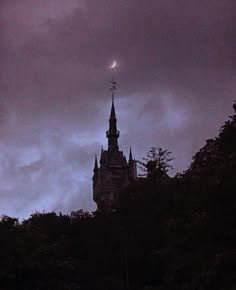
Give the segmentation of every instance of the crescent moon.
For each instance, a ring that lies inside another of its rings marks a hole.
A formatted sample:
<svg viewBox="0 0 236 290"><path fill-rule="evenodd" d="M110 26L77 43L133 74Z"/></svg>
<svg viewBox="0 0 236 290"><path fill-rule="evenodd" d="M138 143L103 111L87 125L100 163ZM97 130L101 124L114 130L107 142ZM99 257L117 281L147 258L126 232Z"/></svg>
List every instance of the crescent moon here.
<svg viewBox="0 0 236 290"><path fill-rule="evenodd" d="M111 69L116 67L117 65L116 61L114 61L112 65L110 67Z"/></svg>

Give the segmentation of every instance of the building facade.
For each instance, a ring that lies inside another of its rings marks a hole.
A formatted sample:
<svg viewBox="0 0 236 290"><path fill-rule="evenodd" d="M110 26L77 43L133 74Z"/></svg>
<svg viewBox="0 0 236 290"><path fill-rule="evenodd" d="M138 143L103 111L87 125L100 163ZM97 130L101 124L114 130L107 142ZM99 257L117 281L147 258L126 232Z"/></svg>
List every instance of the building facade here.
<svg viewBox="0 0 236 290"><path fill-rule="evenodd" d="M106 132L106 136L108 140L108 150L101 150L100 165L98 165L98 161L96 155L95 159L93 179L93 198L97 206L97 210L101 212L108 212L113 210L117 208L118 204L118 198L120 193L122 189L137 178L137 171L136 162L132 156L131 147L130 149L129 158L128 162L122 151L119 151L118 140L120 133L117 129L117 122L114 101L114 97L112 93L112 103L109 121L109 128Z"/></svg>

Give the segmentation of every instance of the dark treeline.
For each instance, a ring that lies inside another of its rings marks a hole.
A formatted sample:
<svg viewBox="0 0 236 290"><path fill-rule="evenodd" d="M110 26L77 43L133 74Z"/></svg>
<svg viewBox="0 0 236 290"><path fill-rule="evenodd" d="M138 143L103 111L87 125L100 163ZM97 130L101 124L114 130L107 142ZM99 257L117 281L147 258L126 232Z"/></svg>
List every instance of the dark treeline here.
<svg viewBox="0 0 236 290"><path fill-rule="evenodd" d="M140 179L125 189L120 198L120 208L114 213L103 215L97 213L91 214L81 211L65 215L53 213L35 213L28 219L20 223L14 218L3 216L0 223L0 289L32 289L52 289L111 290L115 289L156 290L232 290L236 288L236 113L222 127L218 137L207 141L205 146L195 155L189 169L171 179L152 178Z"/></svg>

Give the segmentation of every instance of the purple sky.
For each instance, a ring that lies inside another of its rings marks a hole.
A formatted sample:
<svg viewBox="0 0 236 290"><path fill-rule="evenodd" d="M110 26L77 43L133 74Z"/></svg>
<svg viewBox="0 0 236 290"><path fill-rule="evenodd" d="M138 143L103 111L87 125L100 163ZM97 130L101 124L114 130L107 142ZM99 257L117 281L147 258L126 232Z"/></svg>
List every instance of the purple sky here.
<svg viewBox="0 0 236 290"><path fill-rule="evenodd" d="M119 83L116 101L116 109L118 120L118 128L121 132L120 147L127 155L130 144L132 145L134 158L141 159L152 145L167 148L173 152L175 172L185 170L190 163L192 155L204 145L206 139L216 136L220 127L232 112L232 105L235 98L235 75L233 75L233 26L232 0L208 0L204 1L182 0L39 0L25 0L17 1L1 0L0 7L0 88L0 214L7 214L22 218L27 217L34 211L53 210L66 213L81 208L94 211L95 205L92 200L92 172L95 153L99 154L101 145L107 147L106 133L111 103L108 82L113 76ZM119 67L113 72L109 67L115 58Z"/></svg>

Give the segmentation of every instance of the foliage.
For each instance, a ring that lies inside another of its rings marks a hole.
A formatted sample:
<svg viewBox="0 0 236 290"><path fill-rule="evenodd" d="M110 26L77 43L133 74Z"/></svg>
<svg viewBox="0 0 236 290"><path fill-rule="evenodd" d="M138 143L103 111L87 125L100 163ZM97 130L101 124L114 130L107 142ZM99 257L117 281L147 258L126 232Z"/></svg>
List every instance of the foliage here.
<svg viewBox="0 0 236 290"><path fill-rule="evenodd" d="M158 180L162 178L167 175L168 171L173 168L171 164L170 163L174 158L170 157L170 156L172 152L168 151L167 149L163 149L160 147L153 147L155 146L151 147L147 153L147 157L143 158L143 161L138 161L139 167L144 173L142 176L145 176L153 180Z"/></svg>

